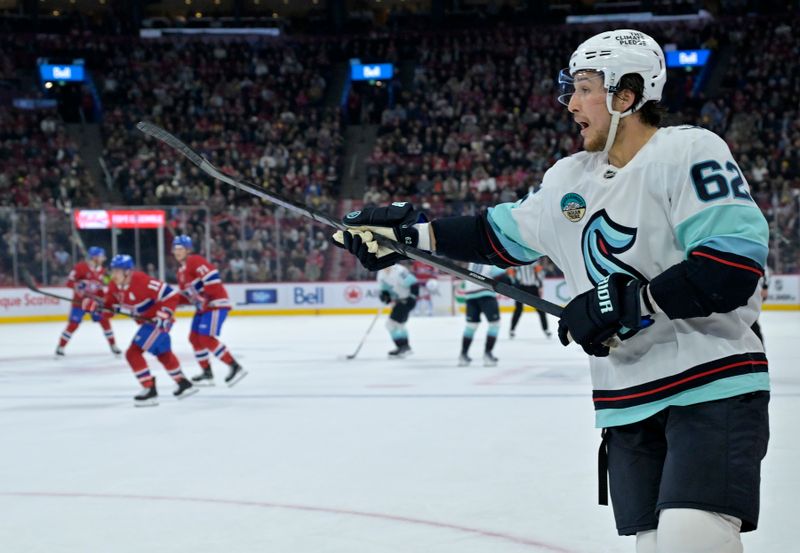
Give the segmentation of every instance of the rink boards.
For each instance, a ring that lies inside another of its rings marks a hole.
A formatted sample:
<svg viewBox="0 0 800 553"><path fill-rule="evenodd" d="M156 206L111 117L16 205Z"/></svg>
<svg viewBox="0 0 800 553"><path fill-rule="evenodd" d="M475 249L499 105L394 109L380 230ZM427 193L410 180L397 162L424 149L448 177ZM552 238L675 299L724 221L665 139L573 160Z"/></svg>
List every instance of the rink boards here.
<svg viewBox="0 0 800 553"><path fill-rule="evenodd" d="M226 287L234 305L232 316L357 314L374 313L380 306L378 284L373 281L353 281L349 282L317 282L228 284ZM21 322L39 322L63 320L69 309L69 303L37 294L26 288L0 288L0 323ZM452 315L458 311L454 289L459 284L446 277L440 277L434 291L423 288L418 314L440 316ZM800 275L773 275L770 280L769 297L763 309L788 310L800 310ZM568 302L571 296L564 280L559 278L545 279L543 297L549 301L562 305ZM72 291L64 287L50 287L45 290L68 297ZM506 312L512 308L513 302L507 298L500 297L501 309ZM178 316L189 316L194 309L186 309L179 312Z"/></svg>

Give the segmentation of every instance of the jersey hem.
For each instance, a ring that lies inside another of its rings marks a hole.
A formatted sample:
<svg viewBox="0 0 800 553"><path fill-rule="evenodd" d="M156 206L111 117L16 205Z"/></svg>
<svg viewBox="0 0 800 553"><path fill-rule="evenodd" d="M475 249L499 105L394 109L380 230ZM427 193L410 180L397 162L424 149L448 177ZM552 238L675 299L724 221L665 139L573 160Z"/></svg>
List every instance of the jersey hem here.
<svg viewBox="0 0 800 553"><path fill-rule="evenodd" d="M596 428L605 428L630 424L643 420L671 406L685 406L725 399L749 393L763 391L770 391L769 378L768 373L755 373L726 378L692 389L658 401L638 406L619 409L608 409L596 411L595 424Z"/></svg>

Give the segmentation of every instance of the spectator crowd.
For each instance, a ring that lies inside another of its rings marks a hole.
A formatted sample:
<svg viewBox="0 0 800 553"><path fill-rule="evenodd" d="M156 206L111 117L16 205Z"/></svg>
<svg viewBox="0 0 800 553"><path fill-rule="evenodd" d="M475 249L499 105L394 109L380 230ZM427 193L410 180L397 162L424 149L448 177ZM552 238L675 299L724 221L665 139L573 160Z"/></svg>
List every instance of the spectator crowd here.
<svg viewBox="0 0 800 553"><path fill-rule="evenodd" d="M211 180L180 156L138 132L134 125L144 118L169 129L225 171L280 192L295 201L336 214L341 192L345 124L359 122L376 124L379 136L367 161L363 203L380 203L407 197L434 216L472 213L495 203L517 200L536 188L548 166L582 147L568 112L558 104L555 77L576 45L597 29L585 26L517 27L497 25L437 33L406 30L337 42L324 38L206 40L87 36L71 48L69 37L46 37L35 44L10 34L0 38L0 80L12 81L34 57L70 48L88 61L102 104L103 155L116 195L105 201L169 208L169 234L188 232L200 244L208 238L211 258L231 281L314 280L324 277L332 255L324 234L306 221ZM671 70L664 100L670 111L666 124L695 123L719 133L729 144L771 226L770 266L784 272L800 272L800 20L796 17L735 16L676 24L643 24L643 29L662 43L679 48L707 47L726 54L726 64L716 80L709 80L710 71ZM79 148L54 110L23 110L11 107L0 91L0 206L41 209L54 214L97 203L97 187L79 154ZM62 278L61 261L71 248L52 216L43 249L38 237L39 217L12 216L0 209L0 284L8 283L12 256L12 225L16 230L16 255L38 267L44 258L54 279ZM350 55L367 59L376 53L409 71L398 71L394 80L381 89L359 88L347 98L343 112L333 83L335 63Z"/></svg>

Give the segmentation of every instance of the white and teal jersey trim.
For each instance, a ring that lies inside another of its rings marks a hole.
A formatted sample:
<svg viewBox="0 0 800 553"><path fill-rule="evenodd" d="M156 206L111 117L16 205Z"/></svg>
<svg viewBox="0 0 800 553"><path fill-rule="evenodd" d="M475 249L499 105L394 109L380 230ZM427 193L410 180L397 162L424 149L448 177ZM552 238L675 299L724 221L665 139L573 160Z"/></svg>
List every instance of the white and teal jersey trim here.
<svg viewBox="0 0 800 553"><path fill-rule="evenodd" d="M418 282L415 276L407 269L403 265L396 264L378 271L377 275L380 290L389 292L393 300L408 298L411 294L411 287Z"/></svg>
<svg viewBox="0 0 800 553"><path fill-rule="evenodd" d="M470 300L485 297L494 297L498 296L495 292L466 281L462 281L461 286L461 294L464 300ZM501 276L506 273L503 269L493 266L474 263L470 263L468 269L473 272L492 278Z"/></svg>
<svg viewBox="0 0 800 553"><path fill-rule="evenodd" d="M647 282L684 260L698 246L743 256L764 267L767 259L768 225L750 196L748 185L724 141L708 130L684 126L661 128L627 165L619 169L608 164L607 154L582 152L556 162L546 173L539 191L518 202L498 205L488 212L489 225L505 250L521 261L532 261L540 255L548 255L564 273L573 297L594 287L599 280L610 273L623 272ZM662 312L654 314L654 325L623 341L607 358L590 358L598 426L622 425L640 420L669 405L685 405L770 388L762 343L750 329L760 310L760 292L756 289L746 305L726 313L714 313L709 316L671 320Z"/></svg>
<svg viewBox="0 0 800 553"><path fill-rule="evenodd" d="M769 230L760 211L748 205L723 205L714 206L688 217L675 227L675 235L684 251L688 252L700 246L706 246L722 252L732 253L749 258L766 268L768 250Z"/></svg>

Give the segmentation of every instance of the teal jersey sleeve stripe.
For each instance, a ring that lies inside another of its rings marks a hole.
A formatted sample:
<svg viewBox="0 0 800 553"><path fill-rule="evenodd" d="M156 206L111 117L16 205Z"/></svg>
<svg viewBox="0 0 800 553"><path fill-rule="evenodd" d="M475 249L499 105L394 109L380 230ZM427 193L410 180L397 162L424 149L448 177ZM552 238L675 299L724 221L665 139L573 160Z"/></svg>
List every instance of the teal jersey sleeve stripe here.
<svg viewBox="0 0 800 553"><path fill-rule="evenodd" d="M726 242L725 239L734 239L751 243L748 247L734 253L751 258L763 267L766 263L769 234L769 227L762 213L755 205L727 204L707 208L691 216L676 226L675 232L681 246L686 254L700 245L707 245L710 240L717 239L719 244L734 244L730 241Z"/></svg>
<svg viewBox="0 0 800 553"><path fill-rule="evenodd" d="M417 278L412 274L408 274L403 280L403 284L408 287L412 286L418 282Z"/></svg>
<svg viewBox="0 0 800 553"><path fill-rule="evenodd" d="M505 275L506 274L505 270L498 267L492 267L489 277L494 278Z"/></svg>
<svg viewBox="0 0 800 553"><path fill-rule="evenodd" d="M382 291L386 291L391 292L391 288L388 284L384 282L380 282L380 290Z"/></svg>
<svg viewBox="0 0 800 553"><path fill-rule="evenodd" d="M696 388L691 389L667 398L657 401L633 407L618 409L604 409L596 411L596 428L602 428L631 424L645 419L657 413L670 406L684 406L723 399L757 391L770 391L769 373L763 372L734 376L718 380Z"/></svg>
<svg viewBox="0 0 800 553"><path fill-rule="evenodd" d="M719 251L731 253L749 258L757 262L763 267L765 267L768 252L768 248L762 244L754 242L748 239L741 238L734 236L715 236L704 241L699 244Z"/></svg>
<svg viewBox="0 0 800 553"><path fill-rule="evenodd" d="M503 248L516 259L523 262L532 262L544 255L526 246L525 242L520 233L519 228L512 215L512 211L520 206L521 200L513 203L503 203L489 208L487 218L493 231L499 240Z"/></svg>

